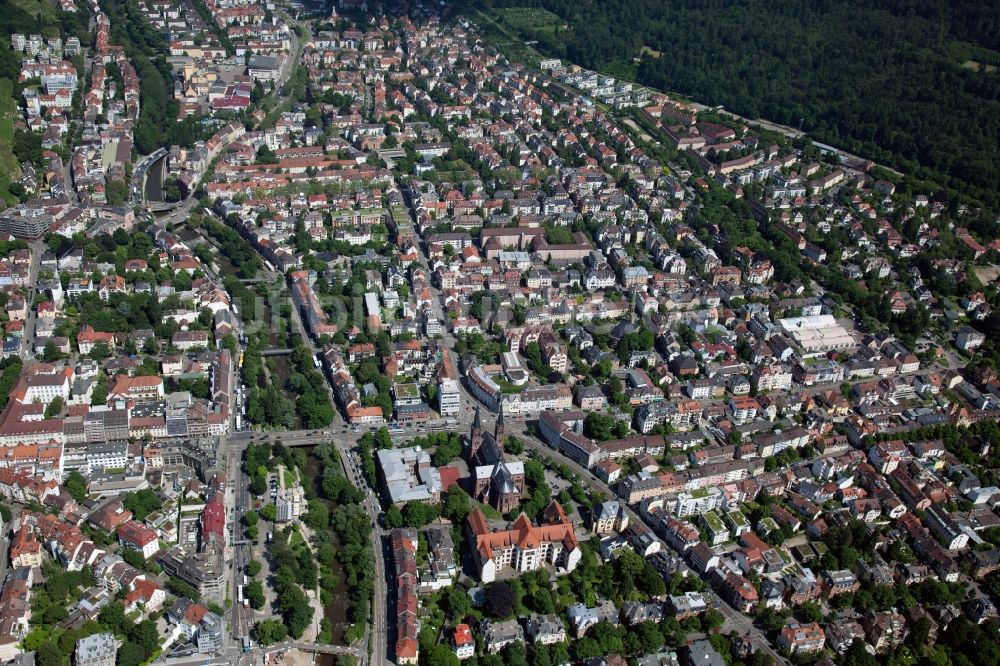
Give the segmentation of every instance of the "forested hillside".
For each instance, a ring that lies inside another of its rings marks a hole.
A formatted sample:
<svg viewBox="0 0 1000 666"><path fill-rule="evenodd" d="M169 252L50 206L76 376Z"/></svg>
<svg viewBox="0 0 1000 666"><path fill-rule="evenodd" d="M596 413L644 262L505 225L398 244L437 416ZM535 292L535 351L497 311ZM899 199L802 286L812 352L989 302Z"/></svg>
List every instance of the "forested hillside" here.
<svg viewBox="0 0 1000 666"><path fill-rule="evenodd" d="M1000 65L1000 0L577 0L465 0L469 10L481 9L525 40L537 40L537 49L591 68L632 77L645 84L687 95L705 104L721 104L743 115L765 118L804 129L817 138L963 192L1000 208L1000 74L994 66ZM510 7L540 7L557 14L563 24L505 20Z"/></svg>

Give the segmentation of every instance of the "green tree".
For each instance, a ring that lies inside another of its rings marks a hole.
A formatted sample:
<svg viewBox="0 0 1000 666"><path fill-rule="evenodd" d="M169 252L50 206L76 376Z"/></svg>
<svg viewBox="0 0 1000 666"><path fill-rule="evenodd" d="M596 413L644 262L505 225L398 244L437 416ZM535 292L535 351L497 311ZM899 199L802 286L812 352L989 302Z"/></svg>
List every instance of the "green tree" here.
<svg viewBox="0 0 1000 666"><path fill-rule="evenodd" d="M142 489L142 490L126 493L123 499L123 506L131 512L135 520L141 521L145 520L148 515L162 508L162 503L158 496L150 489Z"/></svg>
<svg viewBox="0 0 1000 666"><path fill-rule="evenodd" d="M229 351L232 355L236 354L239 346L235 336L230 333L223 337L221 341L221 346Z"/></svg>
<svg viewBox="0 0 1000 666"><path fill-rule="evenodd" d="M88 484L85 478L76 470L72 470L67 477L63 484L64 487L74 500L80 503L85 501L88 494L87 490Z"/></svg>
<svg viewBox="0 0 1000 666"><path fill-rule="evenodd" d="M62 358L63 356L54 343L51 340L47 341L43 351L42 360L47 363L52 363Z"/></svg>
<svg viewBox="0 0 1000 666"><path fill-rule="evenodd" d="M155 624L152 620L146 619L132 626L128 632L129 639L139 645L144 654L144 660L149 658L159 647L159 635Z"/></svg>
<svg viewBox="0 0 1000 666"><path fill-rule="evenodd" d="M725 618L719 610L711 609L702 614L701 623L703 630L707 631L711 631L720 627L725 623Z"/></svg>
<svg viewBox="0 0 1000 666"><path fill-rule="evenodd" d="M408 527L420 528L436 520L439 514L439 507L436 505L431 505L416 501L410 501L405 504L402 511L403 524Z"/></svg>
<svg viewBox="0 0 1000 666"><path fill-rule="evenodd" d="M288 634L295 638L299 638L312 620L312 609L306 596L297 585L291 585L284 585L278 594L278 605L288 630Z"/></svg>
<svg viewBox="0 0 1000 666"><path fill-rule="evenodd" d="M146 657L145 652L139 644L127 639L118 652L116 660L117 666L139 666L145 661Z"/></svg>
<svg viewBox="0 0 1000 666"><path fill-rule="evenodd" d="M494 618L501 619L507 618L513 614L515 599L515 595L514 590L509 583L502 581L496 581L487 585L485 589L485 599L483 605L483 609L486 614Z"/></svg>
<svg viewBox="0 0 1000 666"><path fill-rule="evenodd" d="M257 610L263 609L265 602L265 597L262 585L259 580L251 580L244 589L244 593L250 606Z"/></svg>
<svg viewBox="0 0 1000 666"><path fill-rule="evenodd" d="M124 607L120 604L108 604L99 611L98 620L102 628L106 630L117 634L124 635L126 628L129 623L124 611Z"/></svg>
<svg viewBox="0 0 1000 666"><path fill-rule="evenodd" d="M386 528L391 529L396 529L402 527L404 523L403 515L398 506L392 504L384 513L384 523Z"/></svg>
<svg viewBox="0 0 1000 666"><path fill-rule="evenodd" d="M197 601L200 599L200 595L196 589L178 578L170 577L167 582L167 589L177 596L189 599L193 601Z"/></svg>
<svg viewBox="0 0 1000 666"><path fill-rule="evenodd" d="M247 565L246 570L247 577L254 578L259 575L262 569L262 563L258 560L250 560Z"/></svg>
<svg viewBox="0 0 1000 666"><path fill-rule="evenodd" d="M108 181L106 188L105 195L107 203L112 206L120 206L124 204L128 196L128 186L122 181L114 179Z"/></svg>
<svg viewBox="0 0 1000 666"><path fill-rule="evenodd" d="M53 418L61 413L65 402L61 396L57 396L45 407L44 418L49 419Z"/></svg>
<svg viewBox="0 0 1000 666"><path fill-rule="evenodd" d="M454 484L448 491L445 498L442 509L442 515L447 518L454 524L463 524L471 510L470 498L458 484Z"/></svg>
<svg viewBox="0 0 1000 666"><path fill-rule="evenodd" d="M265 144L258 149L256 156L256 163L261 164L278 164L278 159L273 150Z"/></svg>
<svg viewBox="0 0 1000 666"><path fill-rule="evenodd" d="M522 454L524 450L524 446L520 439L512 435L508 435L504 440L503 445L506 452L512 455L518 455Z"/></svg>
<svg viewBox="0 0 1000 666"><path fill-rule="evenodd" d="M54 642L47 640L40 647L36 652L35 659L38 666L63 666L63 656L61 652Z"/></svg>
<svg viewBox="0 0 1000 666"><path fill-rule="evenodd" d="M303 517L303 521L314 531L319 531L327 528L329 524L329 510L326 502L319 500L314 500L309 503L309 509Z"/></svg>
<svg viewBox="0 0 1000 666"><path fill-rule="evenodd" d="M257 511L251 509L246 512L243 517L243 521L245 525L249 527L256 526L259 521L259 515Z"/></svg>
<svg viewBox="0 0 1000 666"><path fill-rule="evenodd" d="M654 622L642 622L634 627L634 632L637 638L640 648L638 649L644 654L656 653L665 643L665 637L659 626Z"/></svg>
<svg viewBox="0 0 1000 666"><path fill-rule="evenodd" d="M593 638L599 646L602 654L621 654L624 650L624 646L622 632L619 628L607 622L600 622L588 631L588 636Z"/></svg>
<svg viewBox="0 0 1000 666"><path fill-rule="evenodd" d="M112 355L112 351L108 343L103 341L99 341L92 346L88 356L94 360L101 361L108 359Z"/></svg>
<svg viewBox="0 0 1000 666"><path fill-rule="evenodd" d="M518 641L505 646L501 653L505 666L529 666L526 651L523 643Z"/></svg>
<svg viewBox="0 0 1000 666"><path fill-rule="evenodd" d="M377 449L391 449L393 446L391 435L386 427L381 427L374 433L374 444Z"/></svg>
<svg viewBox="0 0 1000 666"><path fill-rule="evenodd" d="M256 623L253 629L253 633L254 637L259 644L263 646L271 645L283 641L287 634L286 626L279 620L271 619L267 619Z"/></svg>
<svg viewBox="0 0 1000 666"><path fill-rule="evenodd" d="M264 477L256 474L251 476L250 483L248 487L251 494L258 497L267 492L267 483Z"/></svg>
<svg viewBox="0 0 1000 666"><path fill-rule="evenodd" d="M458 666L461 662L450 647L444 644L437 644L432 647L426 658L426 663L430 666Z"/></svg>
<svg viewBox="0 0 1000 666"><path fill-rule="evenodd" d="M447 602L447 606L453 620L458 621L462 618L466 617L472 609L472 603L465 589L456 585L452 585L448 589L446 596Z"/></svg>
<svg viewBox="0 0 1000 666"><path fill-rule="evenodd" d="M102 371L98 376L91 393L91 405L94 406L106 404L108 392L108 382L107 377Z"/></svg>
<svg viewBox="0 0 1000 666"><path fill-rule="evenodd" d="M147 568L147 563L141 551L129 548L122 551L121 554L125 562L138 569L143 570Z"/></svg>

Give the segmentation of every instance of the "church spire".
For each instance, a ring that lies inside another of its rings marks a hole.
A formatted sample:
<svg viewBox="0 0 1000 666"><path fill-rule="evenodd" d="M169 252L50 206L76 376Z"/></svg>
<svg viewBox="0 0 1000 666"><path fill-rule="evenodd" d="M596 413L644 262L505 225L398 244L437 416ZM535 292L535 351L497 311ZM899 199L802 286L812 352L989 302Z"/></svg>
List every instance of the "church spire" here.
<svg viewBox="0 0 1000 666"><path fill-rule="evenodd" d="M468 460L471 466L474 462L482 441L482 425L480 408L477 404L473 422L470 430L469 439L469 443Z"/></svg>
<svg viewBox="0 0 1000 666"><path fill-rule="evenodd" d="M502 400L499 405L498 417L496 421L494 437L498 447L502 447L505 428Z"/></svg>

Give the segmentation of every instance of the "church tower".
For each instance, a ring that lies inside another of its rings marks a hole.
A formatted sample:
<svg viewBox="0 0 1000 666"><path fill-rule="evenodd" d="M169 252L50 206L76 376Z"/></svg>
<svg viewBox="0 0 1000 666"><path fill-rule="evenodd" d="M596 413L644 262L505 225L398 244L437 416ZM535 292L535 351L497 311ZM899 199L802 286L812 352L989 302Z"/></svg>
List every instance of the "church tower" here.
<svg viewBox="0 0 1000 666"><path fill-rule="evenodd" d="M469 439L468 461L470 465L474 464L475 459L482 442L482 427L480 406L477 405L473 422L470 430Z"/></svg>
<svg viewBox="0 0 1000 666"><path fill-rule="evenodd" d="M498 415L495 425L494 437L498 448L502 450L504 438L505 428L502 401L500 401Z"/></svg>

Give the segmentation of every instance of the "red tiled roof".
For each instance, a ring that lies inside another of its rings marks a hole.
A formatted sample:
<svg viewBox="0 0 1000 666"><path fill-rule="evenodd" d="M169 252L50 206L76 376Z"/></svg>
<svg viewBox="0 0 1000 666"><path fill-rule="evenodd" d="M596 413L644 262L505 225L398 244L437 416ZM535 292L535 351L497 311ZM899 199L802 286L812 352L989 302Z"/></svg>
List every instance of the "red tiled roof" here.
<svg viewBox="0 0 1000 666"><path fill-rule="evenodd" d="M117 533L120 539L126 542L137 546L142 547L154 541L156 541L157 537L155 532L146 526L132 520L130 520L118 526Z"/></svg>

